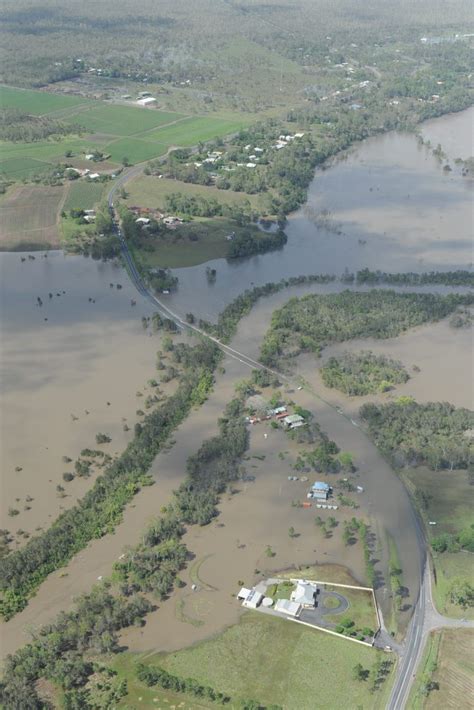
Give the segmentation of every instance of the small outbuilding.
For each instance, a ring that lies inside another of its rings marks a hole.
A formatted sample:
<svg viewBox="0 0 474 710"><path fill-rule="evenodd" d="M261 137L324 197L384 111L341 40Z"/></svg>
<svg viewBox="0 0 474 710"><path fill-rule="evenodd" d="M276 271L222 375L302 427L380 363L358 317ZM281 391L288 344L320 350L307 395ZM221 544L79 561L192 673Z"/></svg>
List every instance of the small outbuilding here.
<svg viewBox="0 0 474 710"><path fill-rule="evenodd" d="M294 429L303 426L305 422L303 417L298 414L289 415L282 419L284 426L288 429Z"/></svg>
<svg viewBox="0 0 474 710"><path fill-rule="evenodd" d="M157 103L157 99L151 96L148 96L137 100L137 102L136 102L139 106L146 107L155 105Z"/></svg>
<svg viewBox="0 0 474 710"><path fill-rule="evenodd" d="M264 597L264 595L256 590L254 588L243 602L242 606L247 608L256 609L261 603Z"/></svg>
<svg viewBox="0 0 474 710"><path fill-rule="evenodd" d="M289 600L285 599L278 599L275 604L274 609L276 611L287 615L295 618L298 617L301 612L302 608L300 604L294 601Z"/></svg>

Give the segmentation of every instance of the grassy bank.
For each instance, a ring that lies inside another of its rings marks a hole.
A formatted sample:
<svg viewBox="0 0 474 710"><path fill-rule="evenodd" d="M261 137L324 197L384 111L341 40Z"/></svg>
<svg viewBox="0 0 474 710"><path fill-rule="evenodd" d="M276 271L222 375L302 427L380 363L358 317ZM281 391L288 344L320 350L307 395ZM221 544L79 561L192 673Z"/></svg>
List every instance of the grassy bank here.
<svg viewBox="0 0 474 710"><path fill-rule="evenodd" d="M444 534L455 535L466 529L474 522L472 511L472 487L469 481L469 474L465 471L432 471L421 467L416 469L409 469L403 472L403 476L424 521L428 539L431 541ZM448 550L444 552L433 551L433 559L435 570L435 583L433 587L433 593L436 605L440 612L459 618L474 618L474 609L465 609L452 603L449 598L451 587L455 580L466 580L474 587L474 557L471 552L462 550L454 552ZM437 525L429 525L430 521Z"/></svg>
<svg viewBox="0 0 474 710"><path fill-rule="evenodd" d="M324 673L318 672L317 693L317 708L347 707L347 699L351 698L351 707L384 708L384 690L389 684L389 679L374 693L369 692L369 683L353 679L352 669L359 663L369 671L380 658L387 658L379 652L287 621L250 612L244 615L239 623L212 639L175 653L150 655L140 659L146 664L157 665L178 676L195 678L200 682L227 693L236 701L255 697L260 703L281 705L288 710L315 710L315 669L324 669ZM130 655L120 671L128 673L135 656ZM123 707L128 704L125 697ZM137 693L136 685L132 692ZM237 703L231 707L240 707Z"/></svg>

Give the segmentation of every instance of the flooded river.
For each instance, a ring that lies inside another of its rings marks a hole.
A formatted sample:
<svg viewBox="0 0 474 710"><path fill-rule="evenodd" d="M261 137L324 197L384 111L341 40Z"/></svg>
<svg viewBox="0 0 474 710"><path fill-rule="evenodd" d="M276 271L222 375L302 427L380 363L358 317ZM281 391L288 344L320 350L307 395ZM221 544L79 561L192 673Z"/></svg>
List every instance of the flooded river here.
<svg viewBox="0 0 474 710"><path fill-rule="evenodd" d="M473 180L461 176L453 158L472 155L472 126L474 108L460 113L430 121L423 130L426 138L447 145L446 151L451 158L452 172L446 173L427 147L419 146L414 135L394 132L364 141L335 162L329 169L317 170L309 191L307 204L289 217L287 228L288 242L282 250L237 261L215 260L211 264L217 271L216 283L208 284L204 265L175 270L180 280L179 290L168 298L177 311L198 310L202 317L214 319L227 303L248 287L302 274L317 273L341 274L346 267L351 271L366 267L394 272L440 270L467 268L472 262Z"/></svg>
<svg viewBox="0 0 474 710"><path fill-rule="evenodd" d="M73 504L91 483L81 479L67 485L67 498L59 497L56 490L66 469L62 456L76 457L84 446L93 447L97 431L111 434L110 453L121 451L131 435L123 430L124 420L134 422L139 404L136 394L154 374L159 338L142 330L141 317L150 314L150 306L136 293L121 267L54 252L22 262L20 254L0 254L2 297L1 381L2 385L2 527L32 531L51 522L62 508ZM169 300L177 311L215 319L223 306L246 288L292 275L322 272L339 273L365 266L393 271L464 268L470 263L472 183L455 171L446 176L435 159L409 135L390 134L362 143L330 169L316 172L307 205L289 219L288 243L282 251L231 264L218 259L216 284L207 284L204 265L178 270L180 288ZM212 542L211 558L204 563L203 575L223 593L212 601L217 610L212 624L200 628L176 619L175 601L169 600L142 632L133 630L125 636L132 649L178 646L201 638L236 620L236 608L228 601L239 576L248 578L254 569L265 564L264 545L273 545L278 553L274 564L340 562L347 564L359 579L364 573L359 553L351 559L330 541L324 546L311 536L312 524L302 518L294 526L303 533L291 547L286 528L293 522L285 469L272 438L252 438L252 454L268 456L267 464L255 459L256 486L223 502L224 534L192 530L187 541L200 560ZM184 476L187 457L216 432L216 423L237 382L249 373L244 364L228 359L210 398L202 408L193 412L177 431L172 451L158 455L153 467L156 485L136 495L115 535L94 541L62 571L49 576L27 608L4 626L4 653L15 650L26 640L28 627L49 621L79 593L88 590L98 577L108 574L125 545L137 543L147 520L159 511ZM418 592L420 561L413 537L414 518L404 487L358 426L350 421L358 415L356 403L329 395L320 399L303 390L291 396L314 413L316 421L342 449L353 451L366 492L360 511L369 517L378 536L382 561L387 559L387 533L396 539L411 606ZM448 399L467 406L466 383L458 373L466 368L469 339L466 330L454 335L445 323L415 331L378 348L422 369L403 389L422 399ZM232 346L256 358L273 310L292 296L312 292L331 292L344 287L338 284L294 288L262 300L242 322ZM320 393L316 361L302 357L299 370ZM443 359L443 378L438 378L434 356ZM470 120L469 111L441 122ZM173 636L173 643L157 638L160 629ZM272 519L284 520L278 531L270 530ZM352 346L377 348L376 343L360 342ZM444 131L436 121L426 129ZM19 511L15 518L7 514L10 507ZM346 417L337 412L336 406L343 407ZM25 511L26 496L33 498Z"/></svg>

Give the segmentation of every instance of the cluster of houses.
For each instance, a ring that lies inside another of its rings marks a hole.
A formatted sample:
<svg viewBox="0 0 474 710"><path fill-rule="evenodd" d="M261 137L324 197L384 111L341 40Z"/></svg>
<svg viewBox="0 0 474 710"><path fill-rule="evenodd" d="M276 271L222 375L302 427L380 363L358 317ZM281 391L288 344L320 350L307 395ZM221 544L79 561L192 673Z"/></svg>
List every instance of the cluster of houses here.
<svg viewBox="0 0 474 710"><path fill-rule="evenodd" d="M170 229L174 229L178 226L183 223L183 219L179 217L171 215L166 216L158 210L149 208L142 208L134 206L130 207L130 209L137 217L135 220L136 224L146 228L151 223L151 219L162 222L167 227Z"/></svg>
<svg viewBox="0 0 474 710"><path fill-rule="evenodd" d="M254 425L260 422L273 419L282 425L286 430L292 430L304 426L305 422L304 418L298 414L289 414L285 405L283 405L278 407L265 410L265 412L259 416L255 415L247 417L247 422L252 425Z"/></svg>
<svg viewBox="0 0 474 710"><path fill-rule="evenodd" d="M274 599L265 595L265 593L256 587L250 589L243 587L236 597L242 602L242 606L249 609L268 609L272 608L273 612L288 617L298 618L304 609L311 609L316 606L319 590L316 584L303 579L299 579L295 581L295 587L290 595L290 599Z"/></svg>

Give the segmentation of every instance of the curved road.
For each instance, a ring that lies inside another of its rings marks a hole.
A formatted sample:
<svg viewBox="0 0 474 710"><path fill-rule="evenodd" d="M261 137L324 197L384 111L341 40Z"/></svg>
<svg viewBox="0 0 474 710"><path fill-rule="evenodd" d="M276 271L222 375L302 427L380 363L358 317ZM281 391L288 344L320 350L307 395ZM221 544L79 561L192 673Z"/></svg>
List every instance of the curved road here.
<svg viewBox="0 0 474 710"><path fill-rule="evenodd" d="M420 573L420 591L406 635L404 644L397 648L400 657L395 680L386 710L403 710L406 706L416 672L422 657L427 638L432 630L448 626L458 628L474 628L474 622L460 621L444 617L437 612L432 599L430 566L426 553L427 547L423 525L416 510L414 509L416 544L419 548L421 564ZM121 243L122 254L130 277L138 292L145 298L165 317L170 319L181 329L187 329L214 342L224 353L253 369L265 370L290 383L290 378L261 364L257 361L225 344L194 325L188 323L173 311L148 289L137 269L119 224L114 219L115 230ZM143 166L135 166L120 176L108 194L109 208L115 213L113 199L116 191L142 172ZM394 647L393 640L382 626L377 643L378 647L390 646ZM338 409L338 413L346 417L343 411ZM358 426L357 422L351 420L354 426Z"/></svg>

